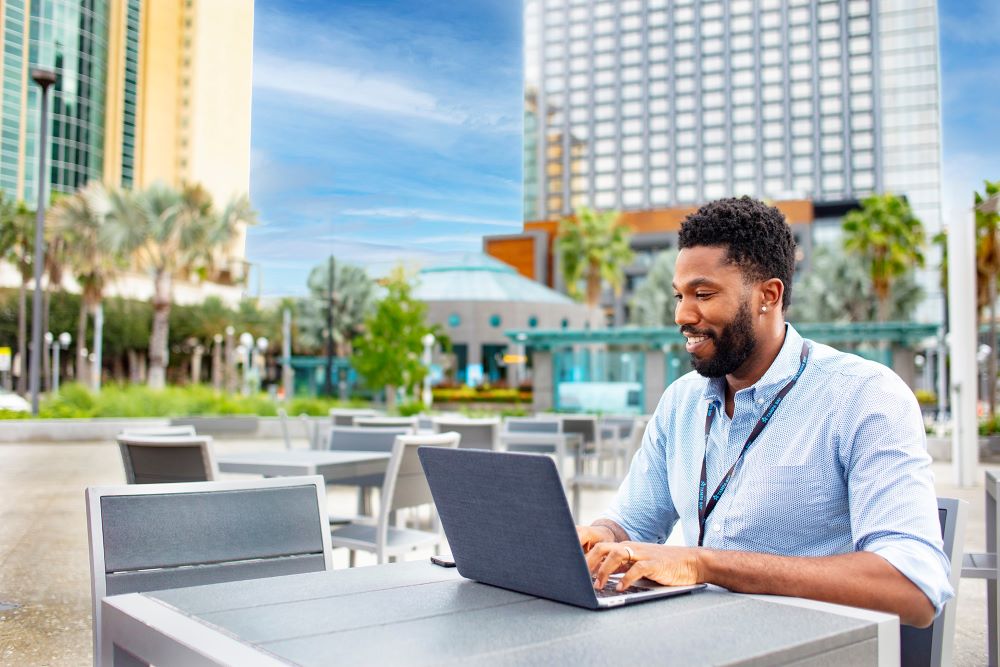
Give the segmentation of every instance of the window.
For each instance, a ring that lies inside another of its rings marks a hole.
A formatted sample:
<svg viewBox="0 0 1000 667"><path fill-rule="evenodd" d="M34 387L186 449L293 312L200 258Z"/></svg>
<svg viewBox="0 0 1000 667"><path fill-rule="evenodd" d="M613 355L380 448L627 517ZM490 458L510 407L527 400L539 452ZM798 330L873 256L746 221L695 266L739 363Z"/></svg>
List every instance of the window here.
<svg viewBox="0 0 1000 667"><path fill-rule="evenodd" d="M452 313L448 319L448 325L451 327L458 327L461 323L461 316L457 313Z"/></svg>

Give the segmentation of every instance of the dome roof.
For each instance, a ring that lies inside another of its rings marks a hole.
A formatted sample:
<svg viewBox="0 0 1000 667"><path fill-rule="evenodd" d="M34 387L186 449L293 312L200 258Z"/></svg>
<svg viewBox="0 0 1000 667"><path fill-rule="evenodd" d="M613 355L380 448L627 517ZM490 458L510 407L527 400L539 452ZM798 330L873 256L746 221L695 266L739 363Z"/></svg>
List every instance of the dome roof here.
<svg viewBox="0 0 1000 667"><path fill-rule="evenodd" d="M490 301L567 304L576 303L569 297L521 275L512 267L496 259L480 253L462 255L454 260L420 269L413 297L425 301Z"/></svg>

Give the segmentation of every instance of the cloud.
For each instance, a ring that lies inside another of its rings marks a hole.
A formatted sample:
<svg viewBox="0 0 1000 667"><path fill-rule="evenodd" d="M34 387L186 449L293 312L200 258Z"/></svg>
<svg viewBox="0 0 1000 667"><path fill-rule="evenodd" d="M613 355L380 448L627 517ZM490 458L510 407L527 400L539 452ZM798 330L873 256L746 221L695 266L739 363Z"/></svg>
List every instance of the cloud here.
<svg viewBox="0 0 1000 667"><path fill-rule="evenodd" d="M367 217L400 219L480 225L512 227L521 227L521 222L517 220L484 218L471 216L456 215L429 210L392 208L373 208L371 209L354 209L341 211L341 215L360 216Z"/></svg>
<svg viewBox="0 0 1000 667"><path fill-rule="evenodd" d="M328 103L358 107L382 113L410 117L447 124L462 124L469 116L457 110L443 108L435 96L408 84L396 81L389 77L369 74L356 70L301 60L293 60L265 52L255 54L253 84L255 88L267 89L282 93L312 98Z"/></svg>

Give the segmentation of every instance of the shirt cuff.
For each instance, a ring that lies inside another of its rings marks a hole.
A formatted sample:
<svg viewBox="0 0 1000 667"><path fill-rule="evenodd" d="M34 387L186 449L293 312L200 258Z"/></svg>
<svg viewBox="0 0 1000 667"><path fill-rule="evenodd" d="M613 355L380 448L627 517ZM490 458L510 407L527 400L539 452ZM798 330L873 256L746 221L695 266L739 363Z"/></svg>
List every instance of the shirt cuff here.
<svg viewBox="0 0 1000 667"><path fill-rule="evenodd" d="M864 550L881 556L919 588L927 597L935 608L935 614L939 614L945 603L954 597L954 591L950 583L950 566L946 557L938 550L925 543L912 539L897 537L877 540L865 545Z"/></svg>

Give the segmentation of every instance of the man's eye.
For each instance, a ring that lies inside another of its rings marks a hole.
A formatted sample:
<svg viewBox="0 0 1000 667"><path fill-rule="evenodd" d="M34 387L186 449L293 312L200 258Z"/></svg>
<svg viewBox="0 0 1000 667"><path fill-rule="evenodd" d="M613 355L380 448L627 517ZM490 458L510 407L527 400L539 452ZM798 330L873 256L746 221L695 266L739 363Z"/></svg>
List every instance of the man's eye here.
<svg viewBox="0 0 1000 667"><path fill-rule="evenodd" d="M705 299L709 298L713 295L712 293L704 292L697 292L695 296L699 299Z"/></svg>
<svg viewBox="0 0 1000 667"><path fill-rule="evenodd" d="M682 299L682 295L680 294L674 294L673 298L678 301L679 301Z"/></svg>

